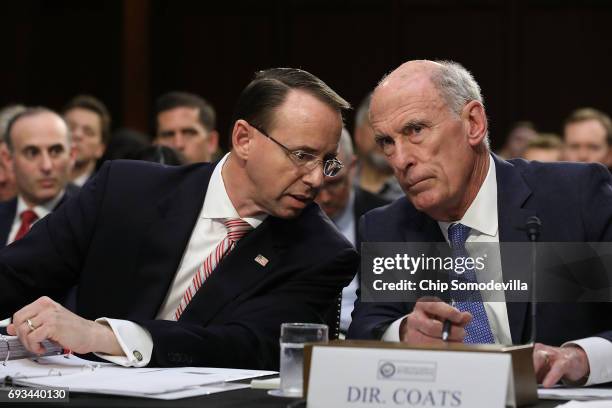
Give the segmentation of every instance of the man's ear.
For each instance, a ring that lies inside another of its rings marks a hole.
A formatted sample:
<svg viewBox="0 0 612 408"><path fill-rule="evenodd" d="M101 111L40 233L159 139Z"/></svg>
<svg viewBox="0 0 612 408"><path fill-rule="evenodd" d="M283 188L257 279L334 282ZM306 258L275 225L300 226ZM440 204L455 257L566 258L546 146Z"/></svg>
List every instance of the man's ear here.
<svg viewBox="0 0 612 408"><path fill-rule="evenodd" d="M356 176L357 166L357 157L353 154L351 157L345 165L348 169L349 175L351 179Z"/></svg>
<svg viewBox="0 0 612 408"><path fill-rule="evenodd" d="M479 102L474 100L467 103L462 110L461 116L465 126L469 144L474 147L480 145L486 136L488 128L488 123L483 105Z"/></svg>
<svg viewBox="0 0 612 408"><path fill-rule="evenodd" d="M11 169L12 171L13 164L12 155L9 150L5 142L1 142L0 145L0 158L5 166L6 167Z"/></svg>
<svg viewBox="0 0 612 408"><path fill-rule="evenodd" d="M215 154L218 149L219 143L219 133L215 130L213 130L208 133L208 151L211 156Z"/></svg>
<svg viewBox="0 0 612 408"><path fill-rule="evenodd" d="M70 166L71 172L74 167L76 162L76 157L77 153L76 146L72 143L69 150L69 156Z"/></svg>
<svg viewBox="0 0 612 408"><path fill-rule="evenodd" d="M231 137L232 145L232 151L240 158L244 160L248 159L249 153L250 152L253 135L252 129L250 125L244 120L241 119L236 121L233 128Z"/></svg>

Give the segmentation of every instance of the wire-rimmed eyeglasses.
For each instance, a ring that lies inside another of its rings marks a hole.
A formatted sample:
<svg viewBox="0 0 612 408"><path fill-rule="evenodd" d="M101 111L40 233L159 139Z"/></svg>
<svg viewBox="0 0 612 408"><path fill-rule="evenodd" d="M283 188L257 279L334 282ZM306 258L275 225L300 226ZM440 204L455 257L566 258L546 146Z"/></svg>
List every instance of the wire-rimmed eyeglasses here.
<svg viewBox="0 0 612 408"><path fill-rule="evenodd" d="M269 135L262 129L249 123L252 127L279 146L286 154L297 166L310 172L321 164L323 164L323 174L328 177L335 177L345 165L342 162L336 158L324 160L320 159L316 156L303 150L291 150L287 147Z"/></svg>

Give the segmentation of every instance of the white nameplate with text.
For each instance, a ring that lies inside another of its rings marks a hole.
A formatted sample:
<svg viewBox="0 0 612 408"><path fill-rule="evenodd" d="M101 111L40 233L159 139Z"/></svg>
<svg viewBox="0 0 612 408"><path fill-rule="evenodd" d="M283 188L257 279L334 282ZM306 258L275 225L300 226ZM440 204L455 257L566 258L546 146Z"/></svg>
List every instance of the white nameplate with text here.
<svg viewBox="0 0 612 408"><path fill-rule="evenodd" d="M312 351L307 400L307 408L350 407L428 407L503 408L508 404L514 406L514 392L511 356L503 353L373 348L345 347L314 347Z"/></svg>

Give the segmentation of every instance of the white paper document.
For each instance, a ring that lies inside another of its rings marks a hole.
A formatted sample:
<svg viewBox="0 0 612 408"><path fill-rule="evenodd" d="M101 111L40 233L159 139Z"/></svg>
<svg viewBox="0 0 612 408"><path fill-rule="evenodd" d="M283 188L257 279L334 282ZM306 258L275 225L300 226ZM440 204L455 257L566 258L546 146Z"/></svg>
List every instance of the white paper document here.
<svg viewBox="0 0 612 408"><path fill-rule="evenodd" d="M565 400L592 401L590 400L611 400L611 401L607 401L608 407L612 407L612 392L612 388L590 387L575 388L555 387L556 388L542 389L544 388L538 389L538 396L540 399Z"/></svg>
<svg viewBox="0 0 612 408"><path fill-rule="evenodd" d="M612 405L612 401L606 400L602 401L570 401L564 404L558 405L557 408L610 408Z"/></svg>
<svg viewBox="0 0 612 408"><path fill-rule="evenodd" d="M10 377L14 384L29 386L66 387L73 392L97 393L163 399L177 399L248 387L248 384L233 384L228 382L276 374L274 371L251 370L199 367L157 368L126 368L107 363L98 363L71 356L67 358L63 356L51 356L32 360L24 359L11 361L5 366L0 365L0 378Z"/></svg>

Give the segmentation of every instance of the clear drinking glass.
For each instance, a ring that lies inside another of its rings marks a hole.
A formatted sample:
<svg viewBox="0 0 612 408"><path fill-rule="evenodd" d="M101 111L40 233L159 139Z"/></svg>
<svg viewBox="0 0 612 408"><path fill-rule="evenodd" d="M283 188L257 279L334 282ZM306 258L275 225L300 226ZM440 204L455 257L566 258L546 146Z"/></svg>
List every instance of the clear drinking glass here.
<svg viewBox="0 0 612 408"><path fill-rule="evenodd" d="M318 342L328 342L328 326L324 324L302 323L284 323L281 325L280 348L280 393L285 396L290 396L301 397L303 389L303 352L305 343Z"/></svg>

